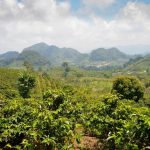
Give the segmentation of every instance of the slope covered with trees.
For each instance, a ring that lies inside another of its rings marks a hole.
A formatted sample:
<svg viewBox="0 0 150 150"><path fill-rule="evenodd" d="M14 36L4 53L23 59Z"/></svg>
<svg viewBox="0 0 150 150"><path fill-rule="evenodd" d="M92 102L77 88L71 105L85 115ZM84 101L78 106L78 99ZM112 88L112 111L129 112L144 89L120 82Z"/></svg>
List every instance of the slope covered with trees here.
<svg viewBox="0 0 150 150"><path fill-rule="evenodd" d="M127 71L136 72L149 72L150 70L150 55L147 55L143 57L139 57L135 59L131 59L125 66L125 70Z"/></svg>
<svg viewBox="0 0 150 150"><path fill-rule="evenodd" d="M36 44L26 48L19 54L16 52L9 52L5 54L0 55L0 66L15 67L20 68L24 61L27 61L31 63L32 63L35 68L43 67L48 68L50 63L53 66L61 66L62 62L67 62L72 65L77 66L81 66L85 67L89 66L98 68L101 67L112 67L117 66L117 67L121 66L126 62L129 60L130 56L127 55L120 51L116 48L112 48L108 49L101 48L94 50L90 51L92 52L88 54L84 53L86 54L81 53L74 49L70 48L60 48L56 46L52 45L51 46L46 44L47 43L39 43L37 44ZM7 56L8 56L9 53L9 60Z"/></svg>

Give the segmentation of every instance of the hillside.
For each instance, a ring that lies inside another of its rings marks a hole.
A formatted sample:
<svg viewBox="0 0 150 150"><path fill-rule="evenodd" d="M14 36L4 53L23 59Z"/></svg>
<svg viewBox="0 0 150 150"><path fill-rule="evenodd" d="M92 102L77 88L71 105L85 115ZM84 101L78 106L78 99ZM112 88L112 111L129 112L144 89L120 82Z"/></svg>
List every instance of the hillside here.
<svg viewBox="0 0 150 150"><path fill-rule="evenodd" d="M46 68L50 66L50 63L46 58L42 56L38 53L33 51L23 51L19 54L18 52L8 52L4 54L0 55L0 66L3 67L8 67L12 68L10 67L17 68L22 68L23 65L25 61L26 61L33 65L34 68L40 68L38 67Z"/></svg>
<svg viewBox="0 0 150 150"><path fill-rule="evenodd" d="M21 65L26 61L30 62L33 66L35 68L41 67L45 67L46 68L50 66L50 62L44 57L39 54L39 53L32 51L22 51L24 52L20 53L16 60L12 65L13 66L14 64L14 67L17 63L18 66Z"/></svg>
<svg viewBox="0 0 150 150"><path fill-rule="evenodd" d="M93 61L110 61L124 59L122 60L127 59L128 59L128 56L122 52L120 51L116 48L105 49L103 48L98 48L100 49L93 50L90 55L90 59Z"/></svg>
<svg viewBox="0 0 150 150"><path fill-rule="evenodd" d="M5 53L0 55L0 66L7 66L13 62L15 59L16 61L17 56L18 58L19 53L15 51L9 51L11 52L7 52Z"/></svg>
<svg viewBox="0 0 150 150"><path fill-rule="evenodd" d="M133 57L125 54L118 49L114 47L115 48L104 49L106 48L99 48L92 51L89 55L89 59L90 65L86 67L89 68L93 68L97 69L95 68L102 69L110 69L116 67L114 68L119 67L121 67L128 61L130 57Z"/></svg>
<svg viewBox="0 0 150 150"><path fill-rule="evenodd" d="M60 48L56 46L51 45L51 46L48 45L44 43L39 43L37 44L36 44L30 47L24 49L23 51L33 51L38 53L42 56L46 58L50 61L52 65L61 65L64 61L65 63L65 61L70 63L71 64L75 64L73 65L80 64L82 60L83 58L84 60L84 55L77 51L77 50L70 48Z"/></svg>
<svg viewBox="0 0 150 150"><path fill-rule="evenodd" d="M121 66L128 61L130 57L127 55L121 52L116 48L112 48L108 49L101 48L91 51L91 53L87 54L83 54L76 50L71 48L60 48L56 46L52 45L51 46L46 44L47 43L40 43L33 45L24 49L23 50L20 54L17 52L8 52L2 55L0 55L0 66L8 67L21 68L25 60L32 64L34 68L37 68L42 67L47 68L51 65L52 66L61 66L62 62L67 62L71 65L87 67L103 68L108 67L110 68L116 66Z"/></svg>
<svg viewBox="0 0 150 150"><path fill-rule="evenodd" d="M150 70L150 55L146 55L145 57L140 57L129 61L126 67L125 66L125 71L136 72L146 72Z"/></svg>

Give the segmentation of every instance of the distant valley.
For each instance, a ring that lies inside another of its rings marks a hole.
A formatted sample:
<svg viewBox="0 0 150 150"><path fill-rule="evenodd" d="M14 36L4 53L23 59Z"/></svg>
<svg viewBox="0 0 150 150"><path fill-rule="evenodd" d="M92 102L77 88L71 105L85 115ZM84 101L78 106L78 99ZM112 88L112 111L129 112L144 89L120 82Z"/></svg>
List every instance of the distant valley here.
<svg viewBox="0 0 150 150"><path fill-rule="evenodd" d="M5 53L0 55L0 66L3 67L20 68L22 67L24 62L27 61L32 64L34 68L37 68L42 67L47 68L51 66L60 66L63 62L67 62L71 65L78 66L86 68L99 68L99 69L115 67L121 67L125 64L132 58L136 57L137 56L128 55L122 52L118 49L114 47L115 48L104 49L106 48L99 48L91 51L91 53L81 53L78 51L74 49L70 48L60 48L56 46L52 45L49 45L45 43L39 43L34 45L33 45L24 49L23 49L21 53L19 53L15 51L9 51Z"/></svg>

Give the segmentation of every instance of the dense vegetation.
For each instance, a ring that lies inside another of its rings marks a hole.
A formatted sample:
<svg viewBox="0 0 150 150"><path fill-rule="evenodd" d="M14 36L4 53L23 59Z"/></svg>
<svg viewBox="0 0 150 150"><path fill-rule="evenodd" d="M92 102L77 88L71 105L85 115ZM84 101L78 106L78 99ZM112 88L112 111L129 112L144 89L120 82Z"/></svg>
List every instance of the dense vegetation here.
<svg viewBox="0 0 150 150"><path fill-rule="evenodd" d="M119 96L117 97L121 97L121 99L128 99L133 100L137 102L141 99L143 98L144 92L144 88L140 82L136 77L132 77L126 76L128 77L123 76L121 77L119 77L114 81L113 86L112 92L113 92Z"/></svg>
<svg viewBox="0 0 150 150"><path fill-rule="evenodd" d="M124 86L124 78L125 80L125 85L131 85L131 87L124 87L130 89L127 93L132 92L139 87L141 87L136 92L132 93L133 97L123 97L113 92L115 83L119 80L113 77L114 72L104 71L85 70L77 68L70 67L65 62L64 67L57 68L53 68L47 72L43 72L40 70L39 72L31 71L9 69L1 68L0 71L0 149L27 149L31 150L64 149L68 150L75 149L82 149L127 150L136 150L147 149L150 145L150 110L149 106L150 93L149 78L148 74L143 77L137 76L139 79L128 76L120 78L119 79ZM87 137L90 138L94 137L97 143L94 147L83 144L83 139ZM138 102L134 99L141 91L142 89L143 95L139 97ZM23 96L21 91L24 91L24 87L28 92ZM145 88L144 88L140 85L145 85ZM126 82L132 82L131 84L127 83Z"/></svg>
<svg viewBox="0 0 150 150"><path fill-rule="evenodd" d="M18 82L18 89L20 96L22 96L24 98L30 98L30 90L35 87L35 78L31 76L26 73L24 73L19 77Z"/></svg>

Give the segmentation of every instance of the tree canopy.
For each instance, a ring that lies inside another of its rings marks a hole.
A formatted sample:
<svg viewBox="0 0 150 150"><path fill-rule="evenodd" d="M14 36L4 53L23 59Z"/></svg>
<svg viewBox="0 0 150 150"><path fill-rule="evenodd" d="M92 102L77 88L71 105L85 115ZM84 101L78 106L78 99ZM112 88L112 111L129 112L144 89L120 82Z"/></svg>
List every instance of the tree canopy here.
<svg viewBox="0 0 150 150"><path fill-rule="evenodd" d="M132 99L137 102L140 100L138 99L142 99L144 94L144 88L142 84L141 83L138 78L129 76L123 76L116 78L113 84L112 92L117 94L120 98L127 99Z"/></svg>

